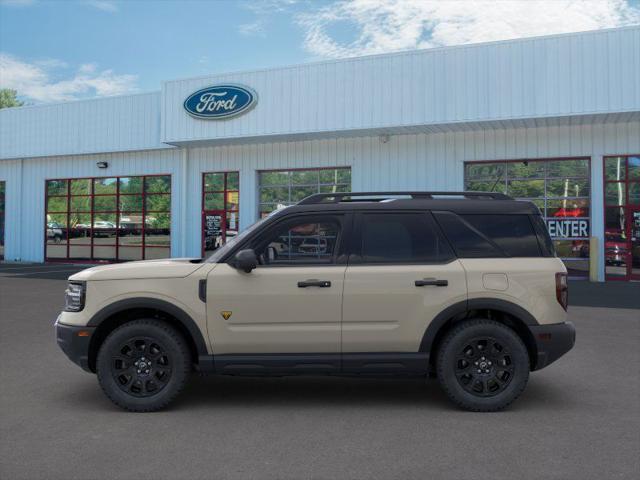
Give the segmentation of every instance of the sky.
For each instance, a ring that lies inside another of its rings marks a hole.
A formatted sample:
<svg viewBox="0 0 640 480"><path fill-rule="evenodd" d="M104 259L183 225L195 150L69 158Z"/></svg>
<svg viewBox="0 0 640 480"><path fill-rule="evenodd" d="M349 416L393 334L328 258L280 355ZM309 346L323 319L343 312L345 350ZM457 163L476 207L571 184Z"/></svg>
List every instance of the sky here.
<svg viewBox="0 0 640 480"><path fill-rule="evenodd" d="M421 48L429 48L640 24L640 0L252 0L159 0L0 0L0 88L13 88L28 105L159 90L163 80L295 64L321 60Z"/></svg>

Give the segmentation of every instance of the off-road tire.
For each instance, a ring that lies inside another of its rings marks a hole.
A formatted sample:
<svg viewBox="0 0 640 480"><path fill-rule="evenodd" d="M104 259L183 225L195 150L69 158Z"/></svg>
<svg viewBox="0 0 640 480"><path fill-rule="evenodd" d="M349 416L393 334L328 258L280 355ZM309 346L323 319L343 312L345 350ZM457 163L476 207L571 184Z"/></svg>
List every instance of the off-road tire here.
<svg viewBox="0 0 640 480"><path fill-rule="evenodd" d="M159 320L146 318L131 321L120 326L111 332L102 344L97 355L96 367L98 380L106 396L117 406L132 412L150 412L160 410L168 406L183 389L191 370L191 357L187 343L180 333L167 323ZM133 380L125 383L129 375ZM151 389L156 384L156 390ZM141 364L141 355L144 360Z"/></svg>
<svg viewBox="0 0 640 480"><path fill-rule="evenodd" d="M449 398L457 405L466 410L478 412L490 412L504 409L517 399L526 387L530 370L528 351L522 340L514 330L496 321L484 319L465 320L454 326L445 336L438 350L436 364L437 376L441 386ZM501 353L497 353L497 347L502 347ZM481 339L487 340L485 345ZM490 388L496 388L494 393ZM465 366L468 358L469 365ZM488 353L490 347L492 355ZM509 380L499 381L504 378Z"/></svg>

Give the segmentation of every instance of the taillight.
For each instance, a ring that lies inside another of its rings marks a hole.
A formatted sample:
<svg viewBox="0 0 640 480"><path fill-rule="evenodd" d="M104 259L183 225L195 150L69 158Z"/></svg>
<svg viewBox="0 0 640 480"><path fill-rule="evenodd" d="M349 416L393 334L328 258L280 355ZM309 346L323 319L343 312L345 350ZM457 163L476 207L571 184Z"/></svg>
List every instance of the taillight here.
<svg viewBox="0 0 640 480"><path fill-rule="evenodd" d="M567 273L555 273L556 285L556 296L558 301L565 311L567 310L568 302L568 290Z"/></svg>

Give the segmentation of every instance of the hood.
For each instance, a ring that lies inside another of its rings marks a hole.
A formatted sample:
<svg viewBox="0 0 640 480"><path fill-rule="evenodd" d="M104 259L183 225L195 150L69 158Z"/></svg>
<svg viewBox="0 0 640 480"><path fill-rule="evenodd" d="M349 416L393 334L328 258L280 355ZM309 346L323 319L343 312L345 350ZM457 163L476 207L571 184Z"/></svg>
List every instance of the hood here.
<svg viewBox="0 0 640 480"><path fill-rule="evenodd" d="M170 278L181 278L189 275L204 265L199 258L176 258L172 259L150 260L98 266L83 270L69 277L69 280L84 281L111 280L125 279L128 280L135 279Z"/></svg>

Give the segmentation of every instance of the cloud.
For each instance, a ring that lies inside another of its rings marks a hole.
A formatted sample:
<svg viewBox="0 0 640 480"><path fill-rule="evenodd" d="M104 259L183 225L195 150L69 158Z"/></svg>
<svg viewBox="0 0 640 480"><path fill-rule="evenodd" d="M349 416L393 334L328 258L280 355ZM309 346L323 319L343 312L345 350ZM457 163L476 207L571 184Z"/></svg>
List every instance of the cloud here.
<svg viewBox="0 0 640 480"><path fill-rule="evenodd" d="M59 78L55 70L64 63L49 59L45 63L39 62L28 63L6 53L0 53L0 88L8 88L17 90L19 95L36 102L45 102L64 101L93 96L101 97L131 93L137 90L136 86L137 76L129 74L117 74L109 69L99 71L96 64L83 64L76 71L71 73L70 78Z"/></svg>
<svg viewBox="0 0 640 480"><path fill-rule="evenodd" d="M316 57L332 58L372 54L411 49L464 44L615 27L640 23L640 7L631 5L627 0L514 0L510 1L480 0L459 1L429 0L340 0L314 10L299 14L296 19L304 31L304 48ZM355 32L351 39L340 38L336 32L342 27L342 38L346 32Z"/></svg>
<svg viewBox="0 0 640 480"><path fill-rule="evenodd" d="M102 11L113 13L117 12L119 9L118 5L114 1L104 0L86 0L82 3Z"/></svg>
<svg viewBox="0 0 640 480"><path fill-rule="evenodd" d="M265 36L265 20L259 19L255 21L250 23L242 24L238 27L238 30L241 35L248 36Z"/></svg>

